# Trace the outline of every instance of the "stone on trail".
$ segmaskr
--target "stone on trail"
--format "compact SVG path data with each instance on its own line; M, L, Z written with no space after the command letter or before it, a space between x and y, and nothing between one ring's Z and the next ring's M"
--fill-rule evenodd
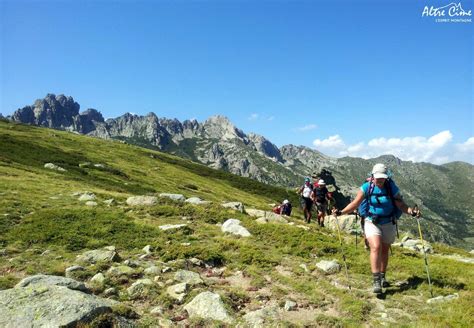
M459 298L459 294L457 293L454 294L445 296L440 296L426 300L428 304L441 303L457 299Z
M158 201L157 197L151 196L133 196L127 198L126 203L130 206L151 206L155 205Z
M228 202L226 203L222 203L221 205L226 208L230 208L231 209L236 210L242 213L244 212L244 205L240 202Z
M233 319L229 316L219 295L208 291L199 294L190 302L183 307L188 313L191 318L199 318L215 320L220 321L227 323L232 323Z
M286 300L284 307L285 310L288 311L293 311L297 309L297 303L293 301L289 300Z
M164 193L160 193L159 196L159 197L163 198L167 198L171 199L175 201L184 201L187 199L181 194Z
M240 225L240 220L234 219L228 219L228 220L224 222L221 228L222 232L227 232L232 234L237 235L244 237L248 237L251 236L250 232L244 227Z
M315 265L324 272L324 273L329 274L337 273L340 269L340 265L334 260L330 261L322 260Z
M30 276L25 278L18 283L14 288L20 288L24 287L40 285L59 286L65 287L72 290L76 290L84 292L90 292L83 282L80 282L73 279L60 276L46 275L40 274L38 275Z
M112 312L111 306L117 303L111 300L100 298L90 294L86 294L76 290L72 290L64 286L40 284L23 287L17 287L10 289L0 291L0 327L10 328L27 327L74 327L84 325L88 323L104 313L108 313Z

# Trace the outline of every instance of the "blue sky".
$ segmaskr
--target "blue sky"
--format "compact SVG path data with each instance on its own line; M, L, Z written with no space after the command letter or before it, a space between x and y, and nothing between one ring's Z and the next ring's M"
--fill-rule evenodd
M385 1L70 1L43 1L1 0L0 5L1 49L0 112L6 115L50 93L71 95L84 110L91 107L100 110L107 119L129 112L143 115L151 111L160 117L204 120L212 115L223 114L245 132L261 134L279 146L290 143L312 147L332 156L346 155L369 157L391 152L403 159L439 163L455 160L474 162L473 79L473 23L436 23L434 17L421 17L424 6L444 6L451 1L409 0ZM461 1L464 10L474 10L473 1Z

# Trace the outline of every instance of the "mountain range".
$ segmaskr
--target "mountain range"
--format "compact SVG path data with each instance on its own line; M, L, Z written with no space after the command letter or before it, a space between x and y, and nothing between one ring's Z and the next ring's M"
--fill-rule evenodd
M427 227L427 238L471 249L474 245L474 209L473 204L474 166L463 162L454 162L442 165L404 161L390 155L386 155L368 160L360 158L332 158L306 146L285 145L279 148L263 136L252 133L247 134L235 126L225 116L214 116L201 123L195 120L186 120L182 122L176 119L159 118L156 114L152 113L142 116L127 113L118 117L105 120L98 110L90 108L80 113L80 105L70 96L48 94L45 98L36 100L33 105L26 106L15 111L9 119L16 122L69 131L100 138L120 140L124 142L177 155L216 169L221 169L242 176L252 178L264 183L293 188L301 183L304 176L321 173L328 183L335 185L339 193L344 196L338 206L343 206L355 194L374 164L380 162L385 163L390 169L408 204L417 204L423 209ZM416 223L409 219L403 219L399 228L416 232Z

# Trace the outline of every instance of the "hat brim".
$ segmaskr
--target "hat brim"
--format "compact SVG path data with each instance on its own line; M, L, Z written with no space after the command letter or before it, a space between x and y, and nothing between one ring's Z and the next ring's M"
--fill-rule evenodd
M388 175L384 173L375 173L373 174L374 178L378 179L379 178L383 178L387 179L388 177Z

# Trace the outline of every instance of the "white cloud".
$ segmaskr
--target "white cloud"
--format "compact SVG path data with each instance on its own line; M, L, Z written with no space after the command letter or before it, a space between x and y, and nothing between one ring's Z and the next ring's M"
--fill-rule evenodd
M335 150L345 148L346 146L345 144L339 135L333 135L335 136L331 136L328 138L323 140L317 139L313 141L313 145L317 147L316 148L324 150L324 149L328 150L335 149Z
M254 121L258 119L259 118L259 114L255 113L252 113L248 118L248 120Z
M310 124L306 125L302 127L297 128L298 131L304 132L316 129L317 127L317 125L315 124Z
M312 142L315 148L329 155L337 157L346 156L368 158L372 158L387 154L393 155L404 160L419 162L429 162L437 164L442 164L451 161L459 160L474 163L474 136L468 139L462 144L452 144L453 134L448 130L444 130L430 137L424 137L420 136L397 138L389 138L381 137L372 139L367 142L358 142L354 144L346 144L339 135L335 135L323 140L317 139Z
M274 116L270 116L266 119L269 121L272 121L276 118Z

